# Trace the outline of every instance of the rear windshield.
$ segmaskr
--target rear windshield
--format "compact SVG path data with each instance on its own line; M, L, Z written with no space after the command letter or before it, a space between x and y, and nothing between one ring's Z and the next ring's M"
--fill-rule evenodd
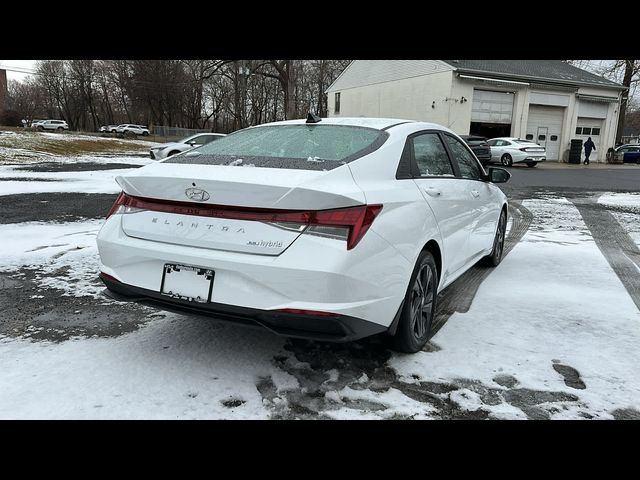
M238 166L314 170L331 170L354 160L374 151L382 145L388 137L388 133L375 129L363 127L339 125L315 125L300 124L260 127L243 129L220 139L166 160L166 163Z

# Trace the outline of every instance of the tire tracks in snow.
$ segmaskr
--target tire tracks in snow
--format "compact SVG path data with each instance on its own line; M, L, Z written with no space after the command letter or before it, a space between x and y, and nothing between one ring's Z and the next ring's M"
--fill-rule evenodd
M494 269L476 265L450 285L439 295L434 322L431 335L435 335L454 312L466 313L469 309L480 285L484 280ZM526 233L534 216L529 210L522 206L520 201L510 200L509 205L509 212L512 218L512 226L505 240L503 258L507 256L510 252ZM428 343L426 348L430 348Z
M616 219L606 207L597 203L597 197L589 198L567 198L573 203L580 213L596 244L605 258L620 280L635 304L640 311L640 249Z

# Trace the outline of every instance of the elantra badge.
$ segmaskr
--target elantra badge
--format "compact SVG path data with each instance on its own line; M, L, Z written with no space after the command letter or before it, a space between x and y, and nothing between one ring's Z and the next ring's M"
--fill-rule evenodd
M185 196L191 200L198 201L206 201L211 197L207 191L197 188L188 188L185 191Z

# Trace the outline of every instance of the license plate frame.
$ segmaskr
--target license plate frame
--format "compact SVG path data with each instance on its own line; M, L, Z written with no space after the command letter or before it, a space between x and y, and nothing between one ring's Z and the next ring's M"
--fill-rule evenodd
M172 298L199 304L211 303L215 271L211 268L173 263L164 263L162 278L160 289L160 294Z

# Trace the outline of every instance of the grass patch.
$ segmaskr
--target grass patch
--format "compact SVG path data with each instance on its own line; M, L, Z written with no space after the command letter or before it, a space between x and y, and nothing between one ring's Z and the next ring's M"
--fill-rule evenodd
M43 133L17 128L3 127L0 133L0 147L26 150L64 156L78 156L88 154L135 152L147 152L150 142L97 136L72 133Z

